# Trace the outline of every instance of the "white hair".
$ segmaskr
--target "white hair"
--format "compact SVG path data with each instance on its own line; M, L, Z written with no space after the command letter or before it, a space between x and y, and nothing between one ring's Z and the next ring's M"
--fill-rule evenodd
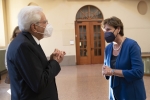
M41 16L40 12L42 12L42 8L38 6L27 6L22 9L20 11L18 15L18 22L19 30L22 31L29 31L31 24L39 22L41 20Z

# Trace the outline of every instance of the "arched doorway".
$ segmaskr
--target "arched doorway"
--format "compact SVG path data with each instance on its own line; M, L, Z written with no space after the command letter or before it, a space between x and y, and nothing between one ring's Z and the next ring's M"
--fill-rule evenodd
M105 42L104 39L104 34L101 28L101 23L103 19L103 16L101 12L97 7L91 5L87 5L79 9L76 15L75 27L76 45L76 57L77 65L88 64L98 64L103 63L104 55Z

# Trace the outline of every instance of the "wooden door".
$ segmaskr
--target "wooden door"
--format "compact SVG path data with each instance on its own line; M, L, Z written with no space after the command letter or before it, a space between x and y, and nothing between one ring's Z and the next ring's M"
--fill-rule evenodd
M76 56L77 64L81 64L79 65L86 64L91 64L91 55L90 50L91 52L90 41L90 33L89 26L89 22L76 22Z
M75 24L76 36L76 60L78 65L89 64L96 64L103 63L104 55L104 46L105 48L104 34L101 29L100 23L96 22L77 22L76 20Z
M89 23L90 25L90 31L91 29L90 34L90 39L91 43L90 41L91 45L90 43L91 51L91 64L97 64L101 63L102 64L104 60L104 51L105 45L104 34L101 28L101 27L100 23L96 22L91 22Z

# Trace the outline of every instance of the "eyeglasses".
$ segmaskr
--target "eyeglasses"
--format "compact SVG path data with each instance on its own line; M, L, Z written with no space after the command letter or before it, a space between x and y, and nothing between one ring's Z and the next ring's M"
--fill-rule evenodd
M39 23L48 24L48 21L46 19L45 21L39 22L36 23L38 24Z

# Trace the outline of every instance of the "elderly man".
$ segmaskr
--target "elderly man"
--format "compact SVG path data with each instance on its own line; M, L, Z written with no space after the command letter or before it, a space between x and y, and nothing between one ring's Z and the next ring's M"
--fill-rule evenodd
M58 96L57 89L55 81L55 76L59 73L61 69L59 63L63 60L64 54L62 51L56 50L52 53L51 57L52 58L48 61L39 43L39 41L45 37L50 37L52 33L52 28L50 24L48 24L48 22L41 8L37 6L27 6L20 11L18 17L18 22L19 28L22 32L11 42L8 49L7 56L8 71L10 76L11 86L11 100L58 100Z

